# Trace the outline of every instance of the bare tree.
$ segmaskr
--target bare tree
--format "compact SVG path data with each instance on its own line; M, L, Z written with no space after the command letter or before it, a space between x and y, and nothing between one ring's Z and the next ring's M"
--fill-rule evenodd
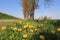
M22 4L24 17L26 20L29 19L30 16L30 20L34 20L34 12L37 7L38 9L39 4L38 6L38 1L40 0L22 0ZM44 0L45 2L45 6L46 4L50 5L52 1L53 0Z

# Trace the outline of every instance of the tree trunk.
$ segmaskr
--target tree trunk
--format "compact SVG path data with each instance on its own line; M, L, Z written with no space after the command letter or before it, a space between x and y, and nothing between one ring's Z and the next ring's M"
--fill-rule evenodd
M30 14L30 18L33 22L34 18L34 10L32 10Z
M34 3L32 3L32 5L30 13L30 20L32 20L33 22L34 18Z
M24 14L23 12L24 16L24 19L27 20L28 20L28 15L29 17L28 12L28 10L26 9L24 9Z

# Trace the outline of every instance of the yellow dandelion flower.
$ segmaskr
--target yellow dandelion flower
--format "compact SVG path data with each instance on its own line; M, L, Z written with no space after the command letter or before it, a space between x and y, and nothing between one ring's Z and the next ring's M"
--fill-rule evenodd
M40 26L43 26L43 24L40 24Z
M32 29L30 29L30 32L33 33L35 31Z
M12 30L14 30L14 31L18 29L15 27L13 27Z
M39 28L35 28L35 31L39 30L37 29Z
M44 35L41 35L38 37L42 40L46 39L45 38L45 36Z
M25 25L24 28L28 28L28 25Z
M27 33L23 34L23 38L25 39L29 36L26 34Z
M50 30L52 31L50 32L54 34L56 32L54 30Z
M18 31L22 31L22 29L20 28L18 28Z
M33 28L34 26L33 25L29 25L29 28Z
M57 31L60 31L60 28L57 28Z
M10 28L13 29L13 27Z
M6 26L2 26L1 30L5 30L6 28Z

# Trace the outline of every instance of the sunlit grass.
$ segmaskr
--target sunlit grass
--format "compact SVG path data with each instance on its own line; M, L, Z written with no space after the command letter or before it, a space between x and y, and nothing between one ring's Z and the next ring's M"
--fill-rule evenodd
M30 21L30 20L18 20L13 22L8 22L6 23L4 22L2 24L0 24L0 40L46 40L49 39L50 40L52 36L54 38L52 35L56 35L56 32L59 32L60 30L59 28L56 29L54 26L55 26L49 23L49 21L48 20L46 21L47 20L39 21L38 23L37 21ZM46 38L46 35L48 37L47 35L51 35L50 39L49 38ZM37 35L36 37L35 35ZM45 33L47 33L45 34ZM41 33L42 33L42 34ZM47 35L46 34L47 34ZM35 37L34 36L35 36ZM38 38L37 37L38 37Z

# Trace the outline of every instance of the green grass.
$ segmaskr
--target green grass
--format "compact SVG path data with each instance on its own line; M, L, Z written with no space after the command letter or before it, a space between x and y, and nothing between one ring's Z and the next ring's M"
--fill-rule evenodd
M45 38L45 40L56 40L57 39L56 36L57 38L56 34L57 36L57 31L53 24L49 23L52 21L50 20L42 20L38 21L40 20L36 21L38 20L33 21L27 20L18 20L14 22L2 22L4 23L0 24L0 40L32 40L32 39L36 40L40 40L42 39L38 37L41 35L43 35ZM22 30L23 31L19 31L15 29L16 30L12 30L16 27L17 28L21 28ZM27 38L23 38L23 36L25 33L29 36ZM33 25L33 29L32 27L30 30L29 25ZM1 29L3 27L6 26L6 29L2 30ZM30 31L31 29L34 30L32 34ZM28 27L26 28L23 27L27 25L28 23ZM37 32L36 30L35 32L35 28L38 28ZM10 28L13 27L12 29ZM42 24L42 25L41 26L41 24ZM60 32L59 33L60 35Z
M11 19L20 19L18 18L13 16L0 12L0 20Z
M14 19L18 19L15 21L4 21L0 22L0 40L44 40L42 39L49 40L60 40L60 31L57 30L57 28L60 28L60 20L48 20L46 19L42 20L38 20L38 19L33 21L29 20L25 20L14 17L0 12L0 20L10 19L10 20ZM26 38L23 38L23 35L26 34L25 36ZM44 36L40 38L39 36L41 36L42 35ZM22 29L22 32L21 30L19 31L18 29ZM31 28L31 24L33 27L34 28ZM32 29L34 31L29 31ZM34 30L37 29L39 30ZM30 29L29 27L30 25ZM27 27L26 28L26 26L27 26ZM27 34L27 37L26 36Z

